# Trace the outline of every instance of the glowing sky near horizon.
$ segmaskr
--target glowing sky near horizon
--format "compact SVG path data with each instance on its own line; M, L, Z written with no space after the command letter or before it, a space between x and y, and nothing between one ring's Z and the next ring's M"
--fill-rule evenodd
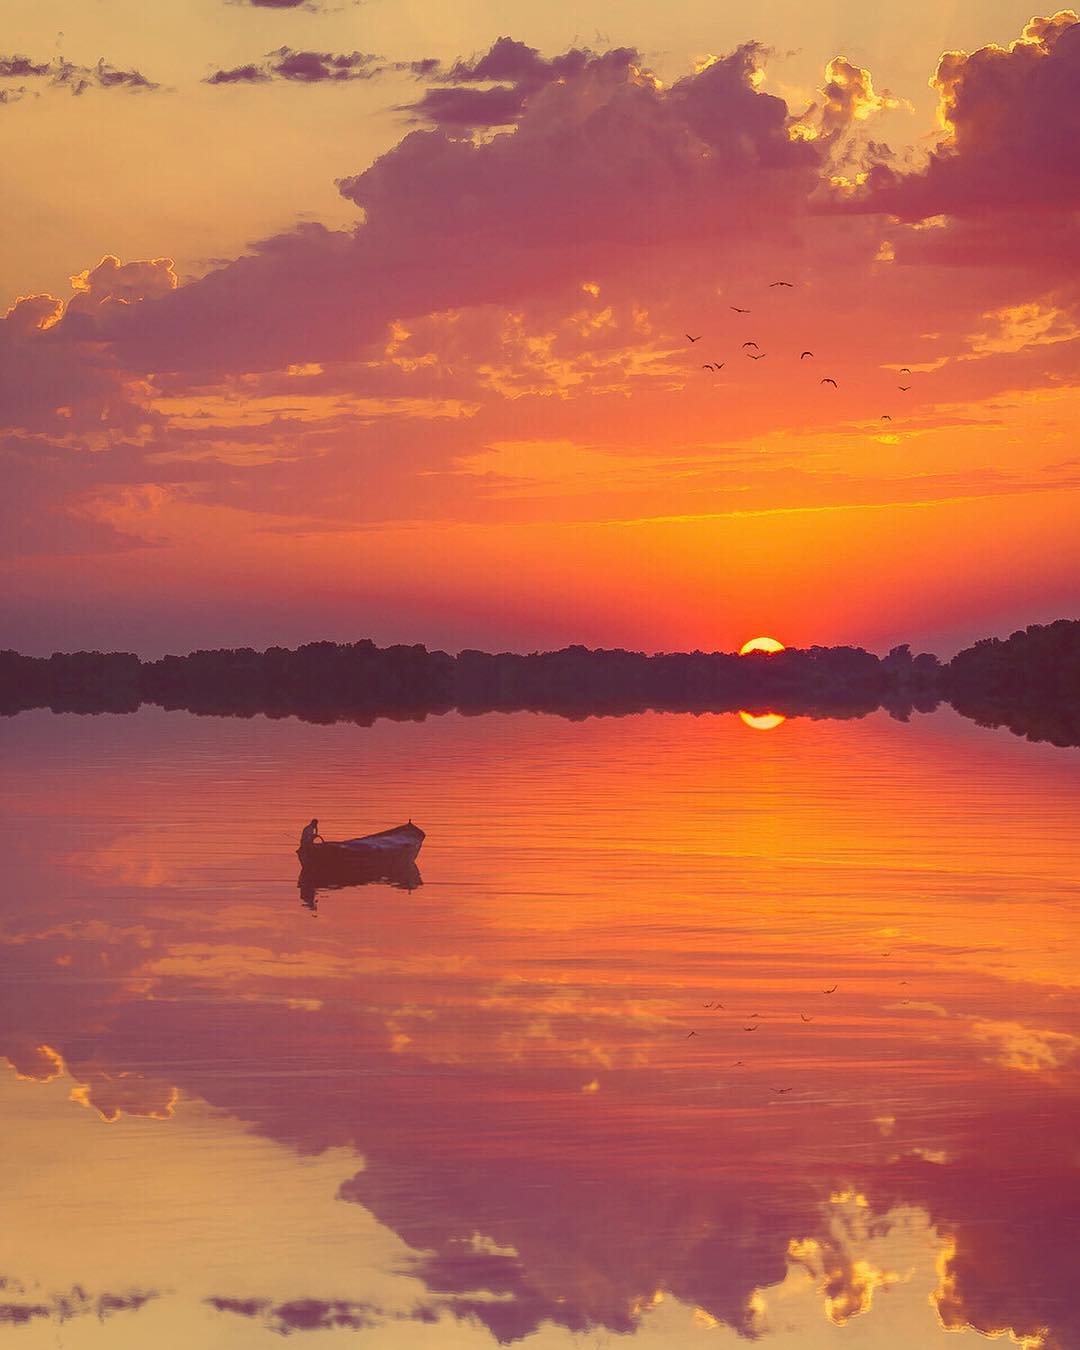
M90 645L160 651L335 637L526 649L573 641L652 648L736 648L747 632L781 632L786 643L912 641L947 654L977 636L1076 612L1080 297L1075 219L1080 206L1080 24L1069 10L1032 21L1029 4L836 3L811 9L788 0L726 8L691 0L660 12L646 1L504 5L337 0L272 9L237 0L173 0L150 11L134 1L12 0L0 54L0 138L8 209L0 222L1 643L33 652Z

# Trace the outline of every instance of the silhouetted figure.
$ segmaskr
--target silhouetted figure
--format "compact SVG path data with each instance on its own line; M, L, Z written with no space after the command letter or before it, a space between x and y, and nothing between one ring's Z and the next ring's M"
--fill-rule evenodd
M323 842L322 837L318 832L318 820L314 818L304 827L300 838L299 849L303 851L309 850L316 840Z

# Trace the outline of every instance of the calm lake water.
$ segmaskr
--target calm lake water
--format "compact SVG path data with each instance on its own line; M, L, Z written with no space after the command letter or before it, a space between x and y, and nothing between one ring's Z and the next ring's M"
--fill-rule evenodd
M1080 1347L1080 1149L1076 1130L1080 1057L1080 756L936 713L902 725L881 714L850 722L794 720L763 733L730 716L650 715L576 723L528 714L358 725L215 719L145 710L131 717L27 714L1 722L0 1067L0 1341L18 1347L262 1347L291 1332L300 1346L429 1347L733 1347L755 1337L769 1346L874 1350L975 1346L1002 1332L1028 1347ZM417 890L375 885L320 892L310 909L297 892L296 836L314 813L327 837L346 837L413 819L427 830Z

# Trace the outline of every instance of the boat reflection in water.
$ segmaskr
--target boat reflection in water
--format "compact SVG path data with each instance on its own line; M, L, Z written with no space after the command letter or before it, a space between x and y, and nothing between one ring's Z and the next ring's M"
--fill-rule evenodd
M374 867L366 874L356 874L346 879L332 880L303 867L297 882L301 903L312 912L317 912L319 893L375 884L385 884L402 890L413 891L423 885L421 874L415 863L410 862L391 866Z
M298 885L302 904L316 912L318 891L381 883L411 891L423 884L415 861L425 837L424 832L410 821L405 825L347 841L326 841L303 845L296 851L302 865Z

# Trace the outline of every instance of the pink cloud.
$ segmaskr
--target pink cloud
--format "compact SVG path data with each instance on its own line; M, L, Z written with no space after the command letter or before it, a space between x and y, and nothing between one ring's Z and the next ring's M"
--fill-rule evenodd
M252 252L166 297L119 317L110 331L125 359L160 369L262 370L293 362L341 358L383 329L389 319L469 304L516 300L578 275L584 266L609 268L630 251L788 229L816 182L818 151L788 137L786 103L756 88L760 49L751 43L667 89L638 67L628 50L576 62L528 100L515 132L479 144L436 130L412 132L368 169L339 182L342 194L365 211L366 221L350 233L309 224L254 245Z
M932 81L939 93L939 115L945 135L922 169L910 171L884 165L875 166L860 204L864 210L887 211L910 221L945 214L971 218L985 211L1019 211L1028 222L1039 213L1038 231L1043 230L1042 212L1075 210L1080 201L1080 20L1074 11L1061 11L1049 18L1034 18L1006 49L992 44L973 52L946 52Z

